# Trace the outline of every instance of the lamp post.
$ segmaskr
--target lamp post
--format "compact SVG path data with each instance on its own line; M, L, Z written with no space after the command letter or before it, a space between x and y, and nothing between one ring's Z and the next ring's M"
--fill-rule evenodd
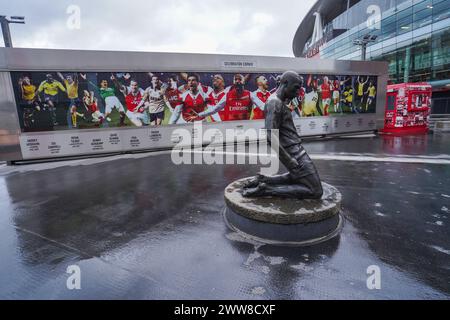
M10 30L9 25L11 23L21 24L25 24L25 18L21 16L11 16L8 20L7 16L1 15L0 16L0 23L2 31L5 47L13 47L12 43Z
M378 36L374 35L367 34L360 39L357 39L353 41L353 44L361 47L361 60L364 61L366 60L366 54L367 46L370 42L371 43L375 42Z

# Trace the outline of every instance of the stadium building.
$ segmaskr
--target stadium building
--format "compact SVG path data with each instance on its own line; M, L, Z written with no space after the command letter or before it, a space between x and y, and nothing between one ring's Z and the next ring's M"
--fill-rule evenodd
M430 83L433 87L433 114L450 114L450 0L318 0L301 23L298 29L293 42L293 50L296 57L353 60L365 59L370 60L383 60L389 62L389 71L390 83L418 82L425 81Z

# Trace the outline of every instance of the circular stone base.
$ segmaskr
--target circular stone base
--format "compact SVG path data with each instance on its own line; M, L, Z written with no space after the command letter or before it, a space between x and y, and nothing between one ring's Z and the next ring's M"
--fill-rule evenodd
M278 245L287 245L304 246L314 244L328 240L339 234L343 221L340 214L341 194L336 188L326 183L322 183L324 193L321 199L317 200L308 199L304 200L279 198L275 197L257 198L246 198L242 196L242 184L250 178L246 178L234 182L225 189L225 199L227 207L224 211L224 220L231 229L240 233L245 237L264 243Z

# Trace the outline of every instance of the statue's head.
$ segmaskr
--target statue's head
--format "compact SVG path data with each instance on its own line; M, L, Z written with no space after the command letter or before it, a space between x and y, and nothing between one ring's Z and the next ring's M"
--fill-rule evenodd
M297 73L293 71L287 71L281 76L280 83L281 90L282 96L286 99L293 99L299 95L299 91L303 84L303 77L301 76Z

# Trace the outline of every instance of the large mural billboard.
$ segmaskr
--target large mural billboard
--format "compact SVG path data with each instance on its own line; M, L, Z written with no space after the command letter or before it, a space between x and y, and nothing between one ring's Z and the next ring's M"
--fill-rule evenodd
M196 121L215 122L264 120L264 104L276 91L281 73L251 73L247 74L206 72L197 73L183 72L83 72L11 72L22 132L29 132L120 127L153 127L191 123ZM362 113L376 113L377 76L361 76L302 74L305 82L297 98L291 102L290 107L294 119L304 117L323 117Z

